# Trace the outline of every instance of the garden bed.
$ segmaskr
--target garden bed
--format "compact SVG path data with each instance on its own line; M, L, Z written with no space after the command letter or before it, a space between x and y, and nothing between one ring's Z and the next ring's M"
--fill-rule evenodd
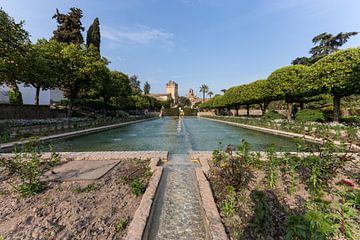
M243 143L236 154L229 151L218 150L214 152L213 157L209 162L210 168L207 177L211 185L216 203L230 239L360 239L360 190L358 186L360 182L360 163L358 159L338 157L334 154L322 153L319 158L312 154L302 160L296 156L278 156L273 152L268 152L266 156L250 153L247 145Z
M10 176L6 170L1 168L0 191L0 238L11 239L121 239L125 236L128 223L132 220L135 212L139 206L142 196L151 174L148 160L129 159L120 161L118 165L99 180L74 182L44 182L44 191L25 197L21 196L12 186L17 186L20 179L14 176Z
M346 126L341 124L325 123L309 122L306 123L302 122L290 121L279 119L274 120L261 118L244 118L240 117L218 116L203 116L206 118L211 119L238 124L242 124L270 129L273 130L281 131L303 135L305 135L315 139L329 140L340 143L349 143L355 148L360 145L360 132L359 128L355 127Z

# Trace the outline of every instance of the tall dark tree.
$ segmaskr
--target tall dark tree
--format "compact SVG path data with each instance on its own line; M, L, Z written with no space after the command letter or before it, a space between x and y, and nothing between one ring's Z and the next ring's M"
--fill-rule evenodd
M149 94L150 92L151 87L149 83L147 82L145 82L143 90L144 92L144 94Z
M295 65L301 64L304 65L311 65L313 64L322 58L335 52L342 46L353 36L358 34L358 32L347 32L343 33L341 32L336 35L333 35L325 32L315 36L312 40L312 41L315 46L309 50L310 55L311 53L311 57L299 57L292 61L292 64Z
M64 14L60 13L58 9L56 9L56 13L53 17L54 20L55 18L58 24L57 29L52 33L54 34L53 39L57 40L58 42L62 42L70 44L71 43L81 45L84 41L83 37L81 32L85 30L83 26L82 27L81 19L83 15L81 9L77 8L70 8L70 10L68 14Z
M138 76L136 75L132 75L132 77L131 75L129 79L130 81L130 85L134 94L140 94L142 92L140 86L141 82L142 81L138 80Z
M87 36L86 43L88 47L92 44L100 51L101 36L100 35L100 25L98 17L96 17L93 22L89 28L87 32Z

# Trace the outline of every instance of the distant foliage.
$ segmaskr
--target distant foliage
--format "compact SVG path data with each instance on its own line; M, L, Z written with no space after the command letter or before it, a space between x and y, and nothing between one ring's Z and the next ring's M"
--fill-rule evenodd
M274 110L268 112L261 118L265 119L270 120L282 119L285 119L285 116L281 114Z
M325 121L325 117L322 111L313 109L304 109L296 113L296 120L302 122L323 122Z

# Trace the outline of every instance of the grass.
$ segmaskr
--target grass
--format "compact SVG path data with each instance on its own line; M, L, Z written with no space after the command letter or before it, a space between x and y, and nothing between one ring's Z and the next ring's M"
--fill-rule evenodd
M84 187L79 186L81 185L77 185L71 190L75 193L89 193L95 191L99 189L99 187L94 184L89 184Z
M118 221L115 225L115 231L117 232L121 232L125 230L128 225L128 223L129 223L127 219L122 219L124 218L118 220Z

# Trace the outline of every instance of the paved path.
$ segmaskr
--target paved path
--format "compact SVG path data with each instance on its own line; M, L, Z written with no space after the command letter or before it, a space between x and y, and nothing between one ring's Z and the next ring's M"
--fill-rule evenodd
M164 167L164 174L159 187L160 190L159 195L155 203L154 213L150 227L150 231L148 239L181 240L181 239L188 240L194 239L198 240L206 238L205 228L205 224L200 203L200 198L194 172L194 165L190 160L188 154L173 154L169 156L169 161Z

